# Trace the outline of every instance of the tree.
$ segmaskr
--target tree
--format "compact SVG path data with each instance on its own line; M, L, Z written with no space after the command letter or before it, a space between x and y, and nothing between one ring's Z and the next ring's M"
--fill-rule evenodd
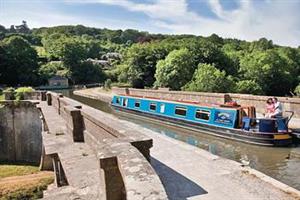
M37 73L38 65L37 54L34 48L32 48L28 42L19 36L14 36L7 38L1 43L2 49L1 56L1 60L5 60L2 65L2 77L6 77L0 80L2 84L15 85L21 84L24 85L33 85L37 83Z
M76 64L86 59L87 59L87 55L89 50L85 45L84 40L83 42L80 38L74 37L69 37L63 34L53 33L55 34L50 35L42 40L45 49L49 56L50 60L59 60L63 61L65 65L71 67Z
M297 49L289 47L280 47L282 48L278 48L277 51L280 57L285 60L286 64L285 66L285 70L289 71L292 76L291 77L291 82L292 86L291 90L292 92L294 87L295 88L298 84L300 80L300 53Z
M64 46L64 42L68 39L66 35L57 33L52 34L44 37L43 36L42 43L48 56L50 60L61 60L63 57Z
M266 50L271 49L274 47L272 40L268 40L265 38L261 38L257 41L254 41L251 43L249 48L250 52L258 50L258 51L262 51Z
M0 24L0 33L7 33L7 31L5 27L6 26L4 26Z
M183 87L183 89L188 91L209 92L230 92L233 90L234 86L233 82L231 79L231 77L227 77L225 71L221 71L212 65L210 64L199 64L197 69L193 75L193 76L192 80Z
M192 38L184 42L183 46L189 49L191 53L192 56L193 54L194 62L197 63L201 63L214 64L215 67L222 71L223 69L228 74L233 74L237 73L235 68L230 61L230 60L221 50L217 45L207 40L203 39L196 39Z
M70 78L70 72L68 68L64 66L64 64L60 61L52 61L40 66L39 70L40 82L43 84L47 83L48 79L54 76L55 75L59 75L68 78Z
M267 95L279 95L277 96L288 94L293 83L293 76L291 73L290 68L286 60L281 57L275 49L271 49L264 51L255 51L242 57L240 61L240 72L242 75L242 79L251 80L259 84L263 91Z
M128 48L124 56L124 60L122 64L118 66L119 72L120 70L119 80L123 82L129 82L133 87L142 88L146 86L151 87L155 81L154 77L156 66L157 61L163 59L167 55L168 51L162 44L156 43L144 43L142 44L135 44Z
M71 68L73 67L82 61L87 59L87 51L84 47L84 45L81 41L74 39L67 39L63 45L62 60L65 64L67 66Z
M300 96L300 84L295 88L294 93L298 96Z
M263 93L262 89L259 84L252 80L244 80L240 81L236 83L235 92L245 94L263 94Z
M163 60L158 61L157 65L156 66L156 71L155 76L156 80L155 85L161 87L170 87L171 89L178 90L183 86L192 78L195 67L194 59L191 58L191 53L188 49L184 48L179 50L174 50L168 54L168 56Z
M77 64L73 66L71 73L72 73L72 80L74 84L96 83L102 82L104 82L105 78L106 78L105 75L102 70L98 65L94 65L93 63L88 61L83 61L85 62L77 63Z

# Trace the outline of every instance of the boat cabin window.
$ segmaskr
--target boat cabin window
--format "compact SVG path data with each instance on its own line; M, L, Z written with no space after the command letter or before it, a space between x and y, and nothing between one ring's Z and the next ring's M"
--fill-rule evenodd
M206 110L202 110L198 109L197 111L196 109L195 117L196 119L207 120L207 122L210 118L210 111Z
M116 104L120 104L120 100L119 97L116 97Z
M135 103L135 107L138 108L140 107L140 101L136 100Z
M149 107L151 111L155 111L156 109L156 103L150 103L150 107Z
M175 114L178 115L182 116L186 116L187 108L186 107L176 106L175 110Z
M121 104L125 107L126 107L128 103L128 99L124 98L123 100L123 104Z
M160 113L164 113L165 109L165 104L160 104Z

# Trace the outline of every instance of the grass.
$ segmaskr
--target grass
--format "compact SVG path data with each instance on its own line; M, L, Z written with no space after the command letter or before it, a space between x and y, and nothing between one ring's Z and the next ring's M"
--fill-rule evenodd
M27 165L23 165L5 164L0 164L0 181L2 177L3 178L13 176L21 176L30 174L37 173L39 170L38 166Z
M39 171L37 166L13 164L0 164L0 200L11 200L36 199L41 198L43 193L42 191L46 189L48 185L52 183L54 179L53 172L45 171Z

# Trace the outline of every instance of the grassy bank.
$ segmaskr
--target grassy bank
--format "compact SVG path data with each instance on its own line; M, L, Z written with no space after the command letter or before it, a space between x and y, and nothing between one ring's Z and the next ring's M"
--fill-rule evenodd
M0 200L23 199L37 199L42 197L42 191L46 189L48 185L53 182L53 172L45 171L39 171L39 168L36 166L26 165L16 164L18 165L12 164L7 164L3 163L5 164L0 164Z
M27 165L17 164L10 164L2 163L4 164L0 164L0 180L3 178L14 176L20 176L37 173L39 170L38 166Z

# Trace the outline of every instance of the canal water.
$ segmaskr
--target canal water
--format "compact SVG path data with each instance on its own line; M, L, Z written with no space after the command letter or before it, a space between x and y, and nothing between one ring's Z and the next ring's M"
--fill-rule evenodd
M131 115L118 111L113 110L107 103L100 101L71 94L73 93L64 92L65 96L69 96L71 98L98 109L116 116L123 120L133 122L151 130L158 134L162 134L177 139L206 150L214 154L222 157L240 162L243 160L249 163L250 166L288 185L300 190L300 147L276 148L251 145L236 142L211 136L204 133L196 133L188 130L166 125L156 122L150 122L149 120L141 119L140 117Z

